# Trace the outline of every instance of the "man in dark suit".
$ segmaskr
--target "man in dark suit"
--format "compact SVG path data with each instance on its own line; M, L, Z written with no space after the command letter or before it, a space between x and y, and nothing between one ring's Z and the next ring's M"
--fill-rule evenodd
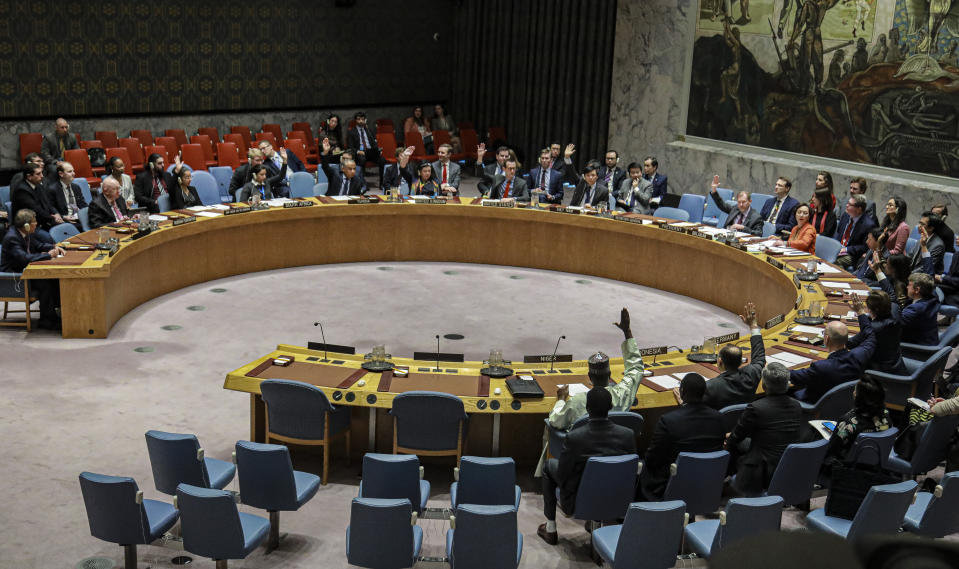
M742 190L736 194L737 207L731 208L716 191L719 186L719 175L713 178L710 193L710 197L721 210L728 214L724 227L728 229L749 233L755 236L761 236L763 231L763 220L759 212L751 207L751 193Z
M530 193L525 179L516 175L517 168L517 164L515 160L510 159L506 161L503 175L494 175L490 188L490 199L512 199L518 202L524 202L528 203L530 200Z
M431 164L433 171L432 176L440 185L441 190L443 194L451 196L458 195L461 176L461 169L459 164L450 159L453 150L451 145L445 143L437 146L437 151L438 159Z
M599 179L597 166L590 163L585 167L581 176L576 173L572 165L568 165L568 172L573 176L576 183L569 206L585 206L596 207L599 203L608 204L609 193L608 189Z
M540 151L539 158L539 165L531 170L526 177L528 186L532 192L539 193L541 202L556 204L562 203L564 188L565 176L562 170L558 170L551 167L552 160L549 148L545 148Z
M48 173L52 176L56 166L63 160L65 150L77 149L79 146L75 136L69 133L70 125L64 118L57 118L55 125L55 132L44 136L41 147L41 153Z
M12 214L15 218L20 209L28 209L34 212L39 226L35 232L35 237L39 240L53 244L55 243L48 231L53 226L63 222L63 218L50 204L47 192L43 186L43 167L30 163L23 169L23 178L17 186L11 189Z
M848 335L847 327L843 322L834 321L827 323L824 333L824 347L829 353L828 359L815 361L808 368L790 371L790 382L799 389L793 395L801 401L814 403L831 388L842 383L859 379L864 371L865 365L872 357L876 344L875 336L871 334L858 346L852 349L847 349Z
M504 145L497 148L495 158L495 162L485 166L483 164L483 157L486 152L486 148L485 143L480 143L477 148L477 159L475 164L476 174L482 178L477 184L477 188L481 195L487 195L494 176L498 174L504 176L504 169L506 160L510 157L510 149Z
M751 358L749 364L742 366L742 349L732 344L723 345L719 353L718 364L721 374L707 382L704 404L718 410L729 405L751 402L754 398L765 362L765 356L762 332L757 320L755 305L747 302L744 313L740 317L750 328Z
M912 272L926 272L931 275L941 274L944 268L944 259L945 247L942 239L938 234L941 223L941 219L930 211L925 211L921 215L918 227L920 238L920 246L916 248L912 255L910 266ZM931 272L927 272L928 262L923 261L931 256Z
M838 223L836 232L832 237L841 243L842 247L835 263L842 267L856 266L862 255L868 251L867 239L870 231L875 225L870 217L865 214L865 197L860 194L853 194L847 200L845 210Z
M411 146L406 148L397 148L395 152L396 162L385 166L380 186L384 193L395 187L400 189L402 193L408 194L413 181L413 174L408 166L409 160L416 148ZM405 192L403 189L405 184Z
M617 150L608 150L605 155L605 162L598 170L599 177L608 188L617 189L626 175L625 171L617 165L619 159Z
M52 243L37 239L36 232L38 224L35 213L31 209L23 208L14 215L13 225L7 231L0 246L0 271L5 272L21 273L30 262L47 260L55 256L64 254L64 250ZM59 302L59 280L43 279L32 279L29 285L32 290L36 291L40 304L40 314L39 327L56 330L60 329L60 319L56 312Z
M58 180L48 184L46 189L48 202L55 211L66 221L75 224L79 230L78 211L88 205L79 186L73 182L75 176L74 167L68 162L61 162L57 167Z
M943 304L956 306L959 305L959 255L954 255L951 263L942 274L935 274L935 282L938 284L944 295L944 299Z
M839 218L849 197L856 195L861 195L864 200L864 214L871 220L874 225L879 226L879 221L876 214L876 207L875 202L866 198L865 193L868 188L868 182L863 178L857 177L850 180L848 193L845 200L840 201L837 195L837 204L835 212L837 219Z
M762 369L762 382L766 396L747 405L738 422L727 439L726 448L736 460L737 469L733 487L744 495L759 495L768 485L786 447L791 444L800 442L803 419L801 403L787 395L790 375L788 368L775 361Z
M354 127L347 132L347 145L352 151L359 168L363 168L367 161L375 162L376 166L382 179L382 168L385 164L385 160L382 157L374 133L367 124L367 117L365 112L359 111L354 114Z
M653 198L661 198L668 193L667 182L667 176L658 172L658 160L652 156L647 156L644 160L643 166L644 170L643 178L650 181L653 187Z
M799 204L799 201L789 195L792 184L790 180L784 177L779 177L774 188L775 199L767 200L760 213L761 218L767 222L775 224L776 227L775 232L778 236L784 231L789 232L796 224L795 215L795 211Z
M44 168L45 164L42 156L38 153L33 152L26 155L23 166L24 167L31 163ZM22 167L14 174L10 180L9 186L11 190L18 185L24 179ZM56 170L53 169L52 174L44 169L44 173L43 184L46 185L56 180Z
M929 208L931 212L940 217L941 223L938 234L942 239L946 252L955 252L955 245L956 237L954 231L947 225L946 220L948 216L948 209L946 204L940 203Z
M545 464L543 480L544 513L547 521L539 526L537 534L550 545L556 545L558 541L556 529L556 488L560 489L559 504L563 511L570 514L574 511L577 493L587 461L591 457L627 455L636 453L635 435L631 429L616 424L608 419L608 413L612 405L612 396L603 386L588 391L586 406L590 421L584 426L570 431L566 438L559 459L551 458Z
M909 275L907 293L912 303L902 309L900 316L900 323L902 327L901 342L925 345L936 345L939 341L937 318L940 303L936 294L933 277L923 272L916 272Z
M331 146L328 139L324 139L322 145L321 166L329 181L327 196L353 195L361 195L363 192L363 185L361 179L356 175L357 167L355 162L351 159L346 159L341 161L340 170L330 167L330 152Z
M725 429L722 414L703 403L703 398L706 388L706 381L700 374L688 373L683 378L678 389L674 389L674 394L680 407L661 416L653 432L646 454L640 478L641 488L646 500L659 501L662 497L668 482L670 467L680 452L710 452L722 450L725 436Z
M150 154L145 169L137 175L134 184L134 193L138 206L147 208L150 213L159 213L157 202L158 197L164 193L169 194L176 186L176 177L172 173L165 171L165 159L159 154ZM177 156L178 165L176 171L183 167ZM231 194L234 193L231 181Z
M881 227L874 226L867 232L866 243L867 249L854 266L851 271L853 275L872 287L876 282L876 276L870 266L875 252L879 250L879 239L882 233Z
M264 140L259 142L258 148L263 155L263 165L267 166L268 174L268 178L276 178L277 181L272 185L273 194L277 197L289 197L290 193L290 187L289 180L292 173L297 172L305 171L305 168L294 152L286 152L284 157L281 153L275 151L272 145L269 141ZM279 175L284 163L287 165L286 173L282 176ZM244 184L252 180L252 170L251 177Z
M88 206L90 228L96 228L121 221L128 218L129 214L125 200L120 197L120 190L119 183L114 177L110 176L103 181L100 194L96 196Z

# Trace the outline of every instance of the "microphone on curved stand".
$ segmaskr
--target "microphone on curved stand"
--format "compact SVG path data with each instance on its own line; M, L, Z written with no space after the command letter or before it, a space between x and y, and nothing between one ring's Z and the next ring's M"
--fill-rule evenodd
M556 373L553 368L554 368L555 359L559 344L562 339L566 339L566 335L561 335L557 340L551 359L550 363L550 367L548 373Z
M325 334L323 328L322 323L317 321L318 322L314 322L314 327L319 326L321 331L321 336L323 340L324 352L324 359L320 361L325 363L330 361L327 354L327 343L325 338Z
M440 354L440 335L436 333L435 337L437 345L436 352L436 368L432 371L438 372L442 371L439 364Z

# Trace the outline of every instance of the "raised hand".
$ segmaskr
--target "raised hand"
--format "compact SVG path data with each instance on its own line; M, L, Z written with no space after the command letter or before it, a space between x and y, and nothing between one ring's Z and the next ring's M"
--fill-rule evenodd
M718 175L714 175L711 185L711 193L715 193L720 184L720 180Z
M477 161L481 161L482 160L482 156L486 153L486 147L485 143L480 143L477 147Z
M286 148L281 148L279 153L282 161L285 163L287 160L287 152Z
M621 309L620 321L612 324L620 329L624 334L624 336L628 339L632 337L631 326L631 321L630 316L628 311L625 307Z
M864 314L865 310L865 306L860 296L858 295L854 295L850 302L852 310L858 315Z
M322 143L322 153L324 154L328 154L331 148L331 144L330 143L329 138L323 138Z
M740 317L744 323L745 323L751 328L758 327L758 322L757 318L755 305L751 302L747 302L744 308L745 313L740 315Z
M575 152L576 151L576 147L573 143L569 143L566 147L564 151L564 157L568 158L572 156Z

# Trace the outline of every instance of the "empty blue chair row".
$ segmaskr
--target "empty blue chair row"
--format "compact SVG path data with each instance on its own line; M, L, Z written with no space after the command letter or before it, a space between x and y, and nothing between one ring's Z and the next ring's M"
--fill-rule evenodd
M931 394L935 378L941 373L952 350L951 346L944 346L923 361L903 358L908 374L900 375L872 370L866 370L865 375L872 377L881 383L886 391L886 404L901 409L905 406L907 398L914 397L926 400Z
M903 526L906 530L926 537L937 538L959 532L959 518L956 514L959 510L959 472L950 472L945 474L933 492L917 492L914 504L910 505L905 515Z
M71 223L66 222L55 225L51 228L49 233L55 242L59 243L75 235L79 235L79 232L75 226Z
M683 221L688 221L691 215L685 210L673 207L658 207L653 213L654 216L661 217L672 220Z
M679 209L685 210L689 215L688 221L696 223L702 223L706 201L706 197L698 194L683 194L678 205Z
M842 248L842 243L830 237L823 235L817 235L815 243L815 251L817 256L830 263L835 263Z
M217 181L211 173L206 171L198 170L192 173L192 185L196 188L199 199L203 205L212 205L221 203L219 186Z
M353 565L375 569L412 567L421 549L423 538L423 529L415 524L416 518L409 499L384 499L357 497L352 500L350 522L346 529L346 553L348 562Z
M172 433L150 430L145 435L156 490L169 495L175 495L179 484L183 483L204 488L223 489L234 477L237 468L230 462L206 457L195 435Z
M522 555L523 541L522 535L517 529L517 510L512 506L494 505L462 504L456 511L455 515L450 518L451 526L446 535L446 550L451 568L458 569L517 568Z
M175 506L180 510L184 549L193 554L211 558L217 562L217 569L226 569L228 559L244 559L267 538L271 523L265 518L238 511L236 502L232 493L223 490L203 488L187 484L180 484L176 490Z
M674 566L688 516L685 512L685 504L680 500L673 501L633 503L629 505L622 525L612 525L594 529L592 533L592 543L595 552L614 569L665 569Z
M720 513L719 519L709 519L691 523L685 529L685 534L689 548L701 556L707 558L713 555L718 551L748 537L770 532L779 532L781 524L783 500L779 495L753 498L735 498L729 500L725 511Z
M825 509L816 509L806 516L807 524L810 528L839 536L851 540L865 535L878 534L894 534L898 532L903 523L907 511L913 499L917 485L915 481L910 480L899 483L875 486L870 489L853 520L849 520L826 515Z

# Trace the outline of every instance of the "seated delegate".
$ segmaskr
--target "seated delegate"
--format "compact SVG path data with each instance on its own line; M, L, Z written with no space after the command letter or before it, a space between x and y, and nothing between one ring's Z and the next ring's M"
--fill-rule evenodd
M129 213L125 202L120 195L120 184L114 177L106 177L101 186L101 193L94 198L88 208L90 228L96 228L128 219Z
M15 214L12 225L7 231L0 246L0 271L5 272L21 273L31 262L48 260L55 256L64 254L64 250L54 244L39 239L36 233L38 225L36 215L31 209L23 208ZM59 306L59 281L55 279L32 279L29 283L30 288L36 292L39 300L40 318L38 324L40 328L59 330L62 324L56 310Z

